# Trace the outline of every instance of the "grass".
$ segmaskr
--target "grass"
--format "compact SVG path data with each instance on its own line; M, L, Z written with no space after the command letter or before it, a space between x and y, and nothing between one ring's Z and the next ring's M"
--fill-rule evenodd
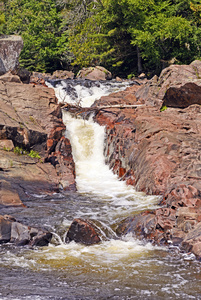
M160 110L161 112L166 110L167 108L167 106L163 105L165 106L162 106Z
M22 148L17 146L17 147L14 148L14 153L17 155L27 155L33 158L36 158L41 159L41 158L38 152L33 150L32 150L29 152L26 150Z

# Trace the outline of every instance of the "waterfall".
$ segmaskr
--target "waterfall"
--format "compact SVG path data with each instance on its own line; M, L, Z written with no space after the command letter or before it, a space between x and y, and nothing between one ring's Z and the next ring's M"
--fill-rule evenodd
M97 197L111 202L111 204L119 208L119 214L121 210L123 215L149 208L155 208L159 200L157 196L147 196L143 193L136 192L133 187L129 186L128 187L124 181L119 181L116 174L115 176L105 163L105 159L103 153L104 146L105 128L94 122L92 116L87 120L72 117L69 112L63 111L63 121L66 126L66 136L70 139L76 170L76 180L78 191L82 193L88 193L96 195ZM131 83L127 82L122 83L116 82L106 82L104 83L88 81L76 82L76 80L72 81L64 80L66 81L57 81L53 86L59 101L67 103L79 103L84 107L92 105L95 100L100 98L100 96L107 95L113 92L125 89Z

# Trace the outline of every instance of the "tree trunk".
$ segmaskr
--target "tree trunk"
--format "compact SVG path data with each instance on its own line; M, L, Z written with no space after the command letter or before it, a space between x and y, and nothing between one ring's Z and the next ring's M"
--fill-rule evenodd
M137 52L137 64L138 72L139 74L142 73L143 68L142 70L142 64L140 51L138 46L136 46Z

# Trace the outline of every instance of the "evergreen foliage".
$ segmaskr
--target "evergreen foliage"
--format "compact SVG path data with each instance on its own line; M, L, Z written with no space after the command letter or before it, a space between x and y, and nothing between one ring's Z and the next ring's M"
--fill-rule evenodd
M2 34L2 26L5 22L4 7L3 0L0 0L0 34Z
M201 0L80 0L5 0L4 13L6 21L4 28L4 33L11 34L21 34L24 40L24 48L21 54L20 61L21 65L31 70L42 71L51 71L73 66L74 70L83 67L98 65L104 66L117 75L126 77L130 74L137 74L143 71L151 74L160 72L162 68L171 63L187 64L194 60L201 58ZM4 16L0 13L0 25L4 20Z
M68 35L62 26L62 18L54 0L6 0L5 7L6 25L4 31L7 34L17 34L21 35L24 41L24 46L20 58L20 64L29 70L42 71L51 71L62 68L68 61Z
M162 68L172 62L189 64L192 60L201 58L200 47L201 49L201 32L199 27L201 7L200 1L190 1L186 0L182 1L142 0L102 0L103 8L96 15L89 18L82 24L79 27L78 33L73 34L75 39L73 44L73 36L71 36L70 47L76 58L74 63L84 66L94 63L93 57L98 62L111 69L119 74L120 70L127 74L129 70L135 73L142 71L142 64L144 71L149 71L160 72ZM86 56L82 56L83 51L89 54L91 60ZM80 58L83 63L80 64ZM92 48L92 40L94 44ZM84 37L84 43L82 42Z

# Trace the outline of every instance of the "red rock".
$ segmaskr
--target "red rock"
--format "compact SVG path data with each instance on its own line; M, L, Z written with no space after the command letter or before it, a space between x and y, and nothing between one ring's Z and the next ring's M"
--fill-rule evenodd
M192 97L196 97L196 88L194 95L189 98L188 107L183 109L177 108L168 108L164 111L160 111L164 98L166 90L175 86L182 92L182 86L189 82L199 80L196 75L201 73L201 62L195 62L188 66L172 66L164 70L159 78L154 78L134 92L136 97L127 97L127 91L101 98L95 105L109 105L117 102L124 105L126 97L130 99L131 103L144 103L144 105L135 109L111 109L106 111L100 111L95 117L97 122L106 126L106 142L104 151L107 164L118 175L120 168L125 168L125 173L122 178L128 183L134 185L135 189L150 194L161 195L161 204L164 208L157 209L154 213L150 211L150 219L143 213L127 220L118 227L118 233L123 234L131 232L141 238L145 237L157 243L163 243L171 239L174 245L182 244L186 251L195 247L193 240L194 230L197 230L197 239L201 239L199 228L201 221L200 215L201 199L201 167L200 162L201 128L201 107L193 102ZM188 209L185 215L181 215L181 209ZM153 226L148 226L150 220Z
M92 221L79 218L78 219L74 219L67 233L66 240L67 243L73 241L84 244L89 245L95 244L100 242L101 240L101 235L99 230L96 226Z
M0 144L5 145L5 140L11 141L14 145L28 150L32 149L39 152L42 161L28 157L16 157L13 152L3 151L8 149L2 148L0 158L1 167L0 172L3 180L11 186L7 195L0 189L1 205L22 205L20 198L25 196L33 191L38 193L42 192L49 193L59 190L59 185L68 190L76 190L74 163L71 151L71 147L65 147L66 154L58 153L58 158L48 159L56 157L55 151L57 144L62 143L63 133L65 129L62 119L61 107L58 105L54 90L46 87L30 85L26 84L0 81L0 105L1 109L0 114ZM57 173L59 167L59 175ZM41 161L46 162L42 164ZM49 163L52 163L52 167Z

